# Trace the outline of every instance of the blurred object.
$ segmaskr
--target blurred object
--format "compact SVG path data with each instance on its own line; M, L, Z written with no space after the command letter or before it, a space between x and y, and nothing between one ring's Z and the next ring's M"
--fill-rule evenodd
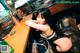
M6 9L4 5L0 3L0 18L1 20L4 16L8 16L9 14L9 9Z
M77 26L80 31L80 24L77 25Z
M13 48L9 45L8 44L6 41L0 39L0 53L14 53L14 52Z
M73 17L69 17L69 22L71 27L72 25L73 29L74 27L77 32L79 30L77 26L77 23L75 22L77 22L75 17L71 18Z
M14 49L14 53L24 53L27 42L28 41L29 31L30 30L28 26L26 26L25 21L26 20L21 20L20 22L16 23L15 24L13 28L11 30L4 38L6 42L10 45L12 45L10 46ZM23 37L23 35L24 35L24 36ZM16 44L15 45L15 43L16 43Z
M4 1L0 0L0 39L2 39L4 37L10 32L14 25L15 25L13 20L12 19L12 15L11 17L10 11L7 5L5 0Z
M75 31L79 31L79 30L76 24L76 19L69 16L70 17L65 17L61 20L61 24L59 24L60 28L60 29L62 32L63 33L65 34L63 35L72 35L72 32Z
M3 23L3 25L1 25L1 26L0 30L1 28L0 33L0 38L3 38L4 37L10 32L14 25L13 21L12 20L6 23Z
M7 3L10 7L12 4L11 0L8 0Z
M20 15L17 14L16 9L14 5L15 5L15 3L17 0L6 0L7 5L10 11L10 14L11 14L12 18L14 20L14 23L15 21L19 22L22 19L22 17L20 17ZM14 17L13 17L14 16ZM15 20L14 19L15 19Z
M43 39L42 39L38 42L37 43L35 39L32 45L32 53L53 53L52 50L52 49L48 41Z
M37 45L35 39L34 42L32 45L32 53L38 53L37 50Z
M77 27L75 18L74 18L70 16L64 18L60 21L62 22L61 25L61 29L60 29L62 34L63 34L67 37L71 38L73 44L73 48L72 46L71 51L75 53L79 53L80 51L80 45L79 47L80 43L79 40L80 42L80 33L78 27Z
M15 9L21 7L22 6L30 0L17 0L15 3Z
M69 24L70 26L69 22L69 18L64 17L64 18L60 20L59 26L59 30L63 31L61 32L64 33L67 37L67 35L71 34L69 30L70 28ZM68 30L68 28L69 28L69 29Z
M6 0L0 0L0 3L4 6L6 10L9 10L8 6L6 2Z
M37 11L43 8L47 8L53 5L55 3L51 1L53 0L45 0L47 1L43 0L34 0L36 1L30 0L25 0L21 1L23 0L19 0L15 2L15 9L19 9L23 8L27 9L24 11L27 11L30 15L30 13L39 12Z

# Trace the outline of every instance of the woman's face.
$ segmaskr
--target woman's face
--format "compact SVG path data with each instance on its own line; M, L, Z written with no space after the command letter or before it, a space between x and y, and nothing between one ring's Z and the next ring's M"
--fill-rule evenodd
M40 13L37 17L37 20L38 24L45 24L45 20L41 15Z
M63 25L65 26L69 26L69 18L65 18L63 21Z
M40 24L45 24L45 19L43 18L39 18L41 17L37 18L37 22Z
M19 9L18 8L17 13L18 15L23 16L23 12Z

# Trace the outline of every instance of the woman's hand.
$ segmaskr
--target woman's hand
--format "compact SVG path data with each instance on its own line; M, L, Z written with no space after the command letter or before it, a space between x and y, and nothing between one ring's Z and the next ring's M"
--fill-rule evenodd
M57 45L56 48L58 52L65 52L69 50L72 46L72 43L70 39L66 37L65 37L58 39L53 42Z

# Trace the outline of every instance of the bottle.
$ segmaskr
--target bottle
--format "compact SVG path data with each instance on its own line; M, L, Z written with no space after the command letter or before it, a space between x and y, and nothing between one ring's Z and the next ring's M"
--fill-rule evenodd
M1 39L0 40L0 53L14 53L14 50L5 40Z
M35 39L32 45L32 53L38 53L37 50L37 44Z

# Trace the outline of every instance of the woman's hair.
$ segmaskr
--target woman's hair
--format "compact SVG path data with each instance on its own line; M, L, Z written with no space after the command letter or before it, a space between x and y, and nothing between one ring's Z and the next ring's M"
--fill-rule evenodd
M46 22L51 28L52 29L55 31L59 29L57 27L56 24L58 20L55 16L51 15L51 13L49 9L45 8L42 12L42 16L44 17Z
M76 23L76 19L72 17L69 17L69 22L70 26L71 26L76 30L78 31L79 30Z

